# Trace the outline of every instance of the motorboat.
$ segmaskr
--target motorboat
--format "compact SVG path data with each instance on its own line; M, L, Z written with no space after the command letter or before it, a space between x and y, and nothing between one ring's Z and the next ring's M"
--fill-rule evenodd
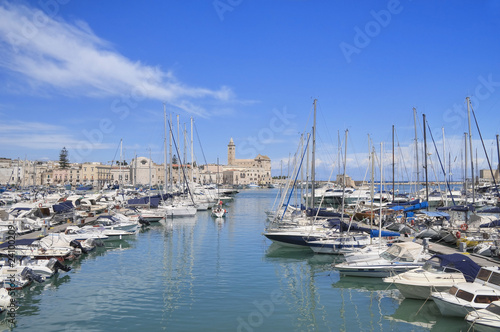
M385 251L375 258L368 258L365 260L360 259L355 261L341 263L335 265L341 276L385 277L387 277L404 272L424 265L425 261L431 258L424 246L414 242L401 242L399 243L394 243Z
M222 218L226 216L227 211L222 207L223 203L222 201L219 201L219 203L213 207L212 206L211 215L214 217L218 218Z
M430 259L421 267L390 277L384 278L383 281L390 284L394 284L405 298L420 299L427 300L430 296L431 292L436 291L442 292L449 290L455 283L472 282L480 269L480 266L473 261L468 256L458 253L448 255L435 255Z
M14 244L10 244L7 242L0 244L0 255L6 256L8 257L12 255L20 257L24 257L25 256L37 259L48 259L55 258L60 261L69 260L73 260L81 255L81 250L76 248L67 246L55 247L51 247L45 242L41 242L41 239L19 239L21 240L16 240ZM13 245L15 249L9 249L9 245Z
M500 331L500 301L494 301L485 308L469 312L465 318L466 321L470 324L473 331L485 332L488 331Z
M372 240L369 235L364 234L360 233L342 233L336 237L330 238L323 238L313 241L307 241L307 243L312 250L316 253L323 254L342 254L352 252L371 244Z
M486 308L491 302L500 300L500 270L498 266L492 267L482 267L475 278L474 282L470 283L458 283L453 285L448 292L432 292L430 297L434 300L442 315L449 316L465 317L469 312Z

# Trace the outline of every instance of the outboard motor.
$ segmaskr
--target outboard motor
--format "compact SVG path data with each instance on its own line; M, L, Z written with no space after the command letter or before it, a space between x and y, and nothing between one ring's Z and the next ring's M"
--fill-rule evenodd
M150 224L150 222L146 220L141 217L139 217L139 223L144 226L149 226Z
M28 279L33 280L39 283L42 283L44 280L42 276L38 274L35 274L31 269L26 267L26 269L25 267L21 273L21 275L22 277Z
M85 241L88 242L89 245L96 247L102 247L104 246L104 242L100 239L94 238L92 238Z
M71 267L63 264L58 260L55 258L51 258L48 263L47 266L49 268L55 273L57 273L59 269L65 272L69 272L71 269Z
M82 252L83 253L89 253L87 252L89 251L84 248L83 247L80 242L76 240L72 240L70 243L70 246L74 248L79 248Z

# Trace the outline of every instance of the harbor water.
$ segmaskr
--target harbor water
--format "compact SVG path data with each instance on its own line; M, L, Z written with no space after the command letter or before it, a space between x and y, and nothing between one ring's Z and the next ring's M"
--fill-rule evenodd
M213 219L208 211L198 212L195 218L181 218L150 226L139 233L135 238L107 244L72 264L72 271L60 274L44 284L38 284L16 292L20 307L16 314L17 324L13 331L239 331L245 332L258 331L468 331L469 327L463 319L442 317L434 302L403 299L396 287L383 283L380 279L341 277L331 266L342 257L314 254L310 251L281 248L271 244L262 234L266 224L265 211L271 208L278 189L252 189L241 191L227 207L228 215L224 220Z

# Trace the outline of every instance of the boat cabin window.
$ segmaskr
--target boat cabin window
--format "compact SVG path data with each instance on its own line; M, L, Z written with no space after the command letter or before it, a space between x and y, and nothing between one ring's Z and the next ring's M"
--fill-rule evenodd
M488 282L495 285L500 285L500 273L495 272L494 271L490 277Z
M449 292L451 295L455 295L458 289L457 287L453 286L452 286L449 291Z
M497 315L500 315L500 306L499 306L495 304L493 304L489 305L486 309L488 311Z
M486 282L490 276L492 272L493 271L491 271L481 268L476 278L478 279Z
M457 298L462 299L468 302L472 302L472 301L474 298L474 294L468 292L463 290L458 290L457 294L456 295Z
M488 304L499 299L499 296L491 295L477 295L475 299L474 300L475 303L488 303Z

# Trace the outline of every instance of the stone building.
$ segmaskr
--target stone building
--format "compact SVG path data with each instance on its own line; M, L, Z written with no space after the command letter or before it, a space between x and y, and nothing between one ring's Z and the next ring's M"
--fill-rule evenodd
M271 161L269 157L260 154L252 159L236 159L236 147L232 138L231 137L228 147L228 165L223 168L223 180L224 184L233 185L246 185L251 184L266 185L271 183Z

